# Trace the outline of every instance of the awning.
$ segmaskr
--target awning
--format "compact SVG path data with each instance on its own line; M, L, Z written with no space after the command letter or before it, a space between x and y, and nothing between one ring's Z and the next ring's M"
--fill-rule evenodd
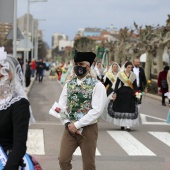
M163 62L165 62L169 64L169 56L167 52L166 53L166 49L163 54ZM140 58L140 62L146 62L146 53L145 53L141 55Z
M146 62L146 53L145 53L141 55L140 58L140 62Z
M32 41L31 43L29 36L28 38L28 35L24 34L24 39L21 39L18 44L17 47L17 51L30 51L33 47ZM26 46L27 44L27 48Z

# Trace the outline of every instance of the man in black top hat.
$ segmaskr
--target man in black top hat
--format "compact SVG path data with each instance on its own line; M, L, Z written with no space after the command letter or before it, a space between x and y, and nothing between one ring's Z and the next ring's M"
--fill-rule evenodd
M66 83L62 91L58 104L62 108L66 108L67 112L69 115L64 118L60 119L65 126L65 128L62 139L61 144L59 158L58 157L61 170L68 170L72 169L71 160L72 160L72 156L75 151L77 147L80 147L82 155L83 166L83 170L96 170L95 163L95 154L98 134L98 130L97 121L101 115L104 109L107 99L106 92L104 85L95 78L91 76L90 72L91 66L96 56L93 52L76 52L74 58L75 65L74 66L74 71L76 75L73 79ZM56 112L60 112L59 109L55 109Z

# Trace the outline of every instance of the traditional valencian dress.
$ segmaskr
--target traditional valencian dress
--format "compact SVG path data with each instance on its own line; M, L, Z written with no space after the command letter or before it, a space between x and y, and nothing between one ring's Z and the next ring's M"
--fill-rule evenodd
M65 82L67 78L70 73L73 66L71 62L69 65L64 65L63 69L62 70L62 74L60 82L63 84L65 84Z
M114 90L115 83L117 78L117 73L114 74L113 72L107 72L105 76L104 77L104 84L106 88L107 94L108 97Z
M112 101L113 92L114 94L115 85L117 78L118 73L120 69L120 67L115 61L110 67L108 71L105 74L104 79L103 77L104 83L104 85L106 89L107 95L108 99L107 97L107 102L103 113L101 117L102 119L111 123L113 123L113 118L109 116L108 111L108 105L110 101L111 99ZM113 65L117 65L118 67L118 71L113 73Z
M68 83L67 86L68 99L67 100L67 107L68 105L67 112L71 113L70 114L70 117L71 121L78 121L91 109L92 109L91 103L93 90L95 86L98 82L96 79L89 77L87 77L81 84L77 84L77 78L75 78Z
M120 67L115 61L109 68L109 69L106 73L103 79L104 81L104 86L106 87L107 95L108 97L114 90L116 81L118 73L120 69ZM113 72L113 66L116 65L117 67L117 72Z
M102 82L103 82L104 73L104 69L102 65L100 69L97 67L97 66L99 62L97 62L95 66L94 71L96 75L98 80Z
M136 81L136 75L132 72L131 72L129 77L127 77L124 71L119 73L118 74L118 75L114 91L117 95L116 99L111 106L111 103L108 107L108 111L111 116L112 114L113 119L113 123L122 127L126 126L129 127L135 126L139 124L138 115L137 101L135 95L134 96L134 92L137 88Z
M107 96L107 100L103 114L101 116L102 119L108 122L113 123L113 118L109 116L108 111L108 105L111 99L112 99L112 94L113 96L116 81L117 77L117 74L114 74L110 71L109 71L105 74L104 79L104 85L106 89Z
M62 93L59 100L59 104L60 108L66 109L70 116L66 117L62 117L62 119L60 119L62 123L70 122L76 122L77 126L85 126L86 122L90 121L91 118L88 116L86 114L90 111L90 114L93 114L98 117L98 115L95 115L96 114L96 110L94 108L98 107L98 111L99 109L104 107L106 99L106 95L107 94L103 93L104 95L99 97L102 97L102 104L100 101L100 105L98 102L101 100L98 100L98 90L104 90L101 83L100 84L98 80L89 76L87 76L80 80L76 77L74 78L65 85ZM84 120L82 125L79 125L81 121L82 117ZM91 124L96 123L97 121L93 122L89 123ZM83 118L85 115L87 116L85 117L87 118Z
M74 134L74 136L65 128L62 139L59 157L60 162L60 157L62 158L66 156L67 161L65 166L69 166L70 170L70 163L72 156L73 152L79 145L83 155L88 155L89 159L83 159L83 166L88 168L82 168L85 169L94 169L94 162L96 146L97 137L98 133L97 126L98 119L103 112L104 107L106 103L107 98L105 88L102 83L88 75L80 80L76 77L72 79L72 80L65 84L58 103L56 102L50 110L50 114L60 119L63 124L70 122L74 123L75 127L80 131L84 139L80 135ZM56 107L62 109L58 114L56 111ZM66 148L69 148L66 154L65 150ZM68 110L63 113L62 110Z
M32 113L27 97L23 88L23 80L22 71L19 63L16 58L10 55L7 55L5 51L4 52L4 47L0 47L0 63L1 67L0 71L2 76L0 80L0 169L7 170L12 170L25 169L30 170L34 169L34 165L32 161L26 152L26 145L28 130L29 123L35 122ZM10 78L8 72L12 73L12 78Z

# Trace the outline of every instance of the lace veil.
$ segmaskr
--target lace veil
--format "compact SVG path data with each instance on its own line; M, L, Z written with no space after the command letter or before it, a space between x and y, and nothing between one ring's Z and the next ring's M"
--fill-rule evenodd
M11 106L14 103L18 101L22 98L28 99L25 92L23 87L24 87L23 75L20 64L19 64L18 60L11 55L9 55L4 51L4 47L0 47L0 66L2 67L0 70L1 75L3 76L0 80L0 110L4 110ZM34 117L33 116L31 106L30 109L30 123L34 123L35 121Z
M120 71L120 67L118 63L114 62L113 62L112 66L111 64L108 70L108 72L112 72L112 69L113 65L117 65L118 67L118 71Z

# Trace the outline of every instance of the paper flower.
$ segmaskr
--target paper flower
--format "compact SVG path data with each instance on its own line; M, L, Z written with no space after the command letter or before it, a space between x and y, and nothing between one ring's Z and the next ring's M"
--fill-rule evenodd
M56 107L55 111L58 113L62 110L58 107Z
M149 80L146 82L149 84L152 82Z
M147 87L145 88L151 87L151 80L147 80L147 83L145 87Z
M59 104L60 103L55 102L49 112L49 114L57 118L63 123L65 122L62 122L66 119L70 120L71 123L73 123L77 121L74 114L69 113L71 114L69 114L66 109L62 108ZM76 133L80 135L85 138L82 134L83 128L79 128L81 129L78 129Z

